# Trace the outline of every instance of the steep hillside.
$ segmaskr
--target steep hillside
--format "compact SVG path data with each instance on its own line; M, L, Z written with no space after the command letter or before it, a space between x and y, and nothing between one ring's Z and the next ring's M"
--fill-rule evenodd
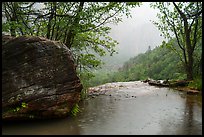
M148 78L157 79L181 79L185 78L185 75L183 71L181 63L178 56L171 50L167 48L160 46L158 46L152 50L150 49L145 52L138 55L133 58L131 58L123 64L123 66L119 68L117 72L101 73L103 72L97 73L96 72L96 76L91 80L90 79L90 84L93 86L109 82L124 81L130 81L143 80Z
M186 79L186 75L185 70L181 61L178 54L182 55L182 51L181 50L177 44L176 39L173 39L167 43L156 47L155 47L152 51L150 45L148 49L145 53L141 53L125 62L122 66L118 68L118 71L114 71L114 70L110 68L106 69L106 71L96 71L95 73L95 77L93 78L89 81L90 85L90 86L94 86L110 82L115 82L144 80L148 78L151 78L156 80L163 79L163 80L168 79ZM199 41L199 46L195 49L194 58L194 77L199 79L202 74L202 61L201 57L202 53L202 41ZM170 43L174 45L173 47L168 45ZM173 51L174 48L177 52Z

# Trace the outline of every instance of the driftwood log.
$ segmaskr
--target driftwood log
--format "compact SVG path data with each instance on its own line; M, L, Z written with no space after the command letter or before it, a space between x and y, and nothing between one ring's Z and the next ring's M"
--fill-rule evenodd
M163 81L157 80L148 80L150 79L142 81L145 83L148 82L149 85L161 87L168 87L173 88L180 91L184 91L188 94L193 94L191 95L195 94L198 94L199 92L198 90L192 89L191 89L187 87L189 83L189 81L183 80L171 81L167 80Z

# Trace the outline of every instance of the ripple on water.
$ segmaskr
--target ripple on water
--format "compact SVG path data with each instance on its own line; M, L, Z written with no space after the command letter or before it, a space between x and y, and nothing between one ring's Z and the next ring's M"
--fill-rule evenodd
M27 124L20 123L18 124L2 125L2 134L63 134L88 135L86 134L101 135L113 134L117 135L122 134L132 135L136 134L145 135L177 135L202 134L202 106L199 97L194 96L194 97L166 88L160 88L148 85L148 84L137 81L138 82L121 82L110 84L111 83L100 86L110 89L103 95L95 96L94 98L90 98L80 102L79 104L81 111L76 117L63 119L64 120L55 121L39 122Z

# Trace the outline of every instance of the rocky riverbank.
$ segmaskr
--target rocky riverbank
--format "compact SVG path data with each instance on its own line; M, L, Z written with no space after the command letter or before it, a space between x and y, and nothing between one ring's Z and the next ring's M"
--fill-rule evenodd
M170 80L156 80L148 79L141 82L147 83L152 86L167 87L169 87L177 90L186 92L188 94L199 94L200 92L199 90L188 87L188 85L190 82L191 81L183 80L172 81Z
M137 88L141 86L142 82L134 81L130 82L120 82L108 83L94 87L90 87L88 90L88 96L93 98L99 95L106 95L111 96L111 94L108 94L112 92L117 92L121 90L129 89L133 88L131 89Z

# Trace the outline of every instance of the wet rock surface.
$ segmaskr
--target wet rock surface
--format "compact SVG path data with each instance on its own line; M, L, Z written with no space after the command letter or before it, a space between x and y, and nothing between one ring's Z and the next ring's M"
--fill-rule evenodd
M49 40L41 37L25 36L14 38L10 36L6 36L2 35L2 42L3 40L2 49L2 116L3 120L24 119L41 119L57 117L63 117L67 115L70 111L73 105L79 101L82 85L76 73L76 67L73 60L71 53L67 47L63 44L59 42Z

